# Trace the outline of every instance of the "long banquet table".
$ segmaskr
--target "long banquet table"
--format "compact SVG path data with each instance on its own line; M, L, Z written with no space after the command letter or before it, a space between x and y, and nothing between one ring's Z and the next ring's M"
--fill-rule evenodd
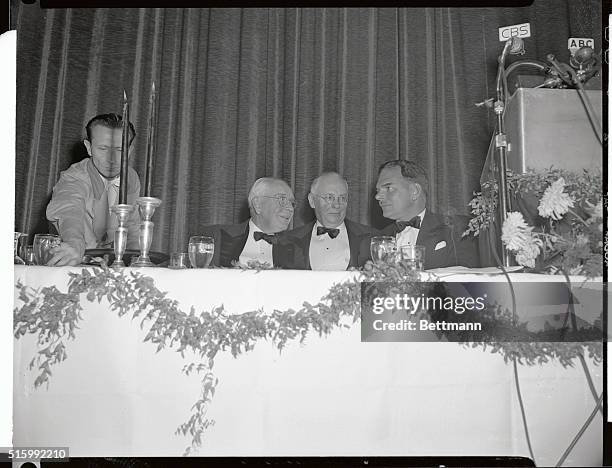
M303 343L290 342L281 353L270 342L260 341L253 350L233 358L228 351L217 357L213 374L220 379L207 416L216 422L205 431L198 456L361 456L500 455L529 456L514 381L513 366L497 354L448 342L362 343L358 322L321 337L311 332ZM143 341L148 329L140 329L140 321L110 311L108 302L89 302L82 298L83 318L74 340L66 342L67 359L54 367L49 385L34 389L35 372L27 369L36 352L36 338L28 334L14 341L14 446L69 446L71 456L181 456L191 439L175 433L175 429L189 418L191 406L198 398L202 387L198 374L185 375L181 370L188 361L169 348L156 353L156 345ZM198 311L223 305L228 313L240 313L261 308L266 312L300 307L305 300L316 304L334 284L355 277L353 272L202 270L173 270L153 268L140 271L153 278L156 286L188 312L193 305ZM518 370L536 464L547 466L555 464L596 405L579 364L564 369L557 361L539 365L520 365ZM602 464L602 421L599 413L566 461L565 466L594 466ZM83 268L15 267L15 280L33 288L54 285L66 292L69 272L82 272ZM441 274L448 281L506 281L500 276L467 273ZM587 360L598 394L603 388L603 367ZM514 273L514 281L542 281L541 276Z

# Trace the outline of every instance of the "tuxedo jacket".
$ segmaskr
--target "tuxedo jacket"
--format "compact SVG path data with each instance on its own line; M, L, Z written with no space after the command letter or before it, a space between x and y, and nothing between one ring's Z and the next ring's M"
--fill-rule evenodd
M279 263L281 267L288 269L294 269L311 270L309 251L313 229L316 221L313 221L298 228L282 233L281 238L281 246L279 249ZM372 236L378 235L377 230L368 226L364 225L345 219L344 221L349 241L350 259L348 267L362 267L370 257L370 241Z
M426 210L419 231L416 243L425 247L424 269L432 269L458 265L469 267L479 267L478 247L473 238L462 238L461 234L465 229L467 218L459 216L451 217L444 217ZM397 229L396 223L392 223L382 230L383 235L395 236Z
M249 220L239 224L223 225L213 225L205 226L202 230L202 235L210 236L214 238L215 245L213 257L211 264L215 266L228 267L232 267L232 261L238 261L246 243L248 236L253 234L249 232ZM275 267L279 266L279 262L280 249L291 249L291 246L274 244L272 250L273 262ZM288 256L287 252L282 256ZM263 239L259 242L265 242Z

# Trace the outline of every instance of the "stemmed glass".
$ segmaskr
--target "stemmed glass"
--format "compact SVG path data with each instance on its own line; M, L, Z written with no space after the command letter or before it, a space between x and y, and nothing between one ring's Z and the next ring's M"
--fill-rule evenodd
M188 252L190 261L192 268L206 268L210 265L214 252L214 238L205 236L194 236L189 238Z
M376 236L371 239L370 247L371 257L374 262L382 262L389 263L395 261L396 257L396 242L394 237L390 236Z

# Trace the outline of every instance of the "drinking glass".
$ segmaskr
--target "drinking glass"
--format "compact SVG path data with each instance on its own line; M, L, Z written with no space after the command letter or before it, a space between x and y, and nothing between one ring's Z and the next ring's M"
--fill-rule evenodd
M35 261L37 265L46 265L52 256L50 250L55 247L60 245L61 241L60 237L56 235L50 234L36 234L34 237L33 246Z
M424 262L425 256L425 247L420 245L410 244L401 247L400 251L401 257L402 262L406 265L408 269L418 271L423 271Z
M20 251L19 247L20 239L25 236L27 237L28 236L24 234L19 232L14 232L14 264L18 264L22 265L25 264L24 260L20 257L19 252Z
M33 246L29 245L25 246L23 258L25 262L26 265L34 265L36 264L35 259L34 250Z
M395 260L396 252L396 242L394 237L390 236L378 236L376 237L372 237L370 245L371 257L374 262L391 262Z
M188 261L189 257L188 253L182 252L175 252L171 253L168 267L172 269L185 269L189 268Z
M214 238L205 236L194 236L189 238L189 244L188 248L190 263L193 268L207 268L211 262L214 252Z

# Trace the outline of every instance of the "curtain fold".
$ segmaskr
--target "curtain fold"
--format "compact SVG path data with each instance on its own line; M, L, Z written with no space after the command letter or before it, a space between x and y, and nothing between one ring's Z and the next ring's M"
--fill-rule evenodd
M497 27L530 21L533 37L526 39L527 58L544 59L548 52L567 62L567 37L594 37L597 49L601 47L601 4L594 0L537 0L531 8L504 8L214 9L88 9L45 10L20 2L18 19L16 229L30 234L47 231L44 211L60 172L87 155L83 143L85 122L98 113L120 112L124 88L129 95L131 119L137 130L132 163L144 182L150 83L156 84L158 113L152 195L164 200L155 215L154 251L184 251L189 235L197 235L204 224L241 222L249 216L245 198L254 179L265 176L281 177L291 185L298 201L294 227L313 218L306 199L312 180L322 171L336 170L345 176L349 184L348 218L380 227L387 223L373 198L378 166L388 159L403 158L421 162L430 175L429 207L437 212L468 214L467 204L478 184L495 121L492 111L473 106L493 94L497 59L502 47L497 36Z

